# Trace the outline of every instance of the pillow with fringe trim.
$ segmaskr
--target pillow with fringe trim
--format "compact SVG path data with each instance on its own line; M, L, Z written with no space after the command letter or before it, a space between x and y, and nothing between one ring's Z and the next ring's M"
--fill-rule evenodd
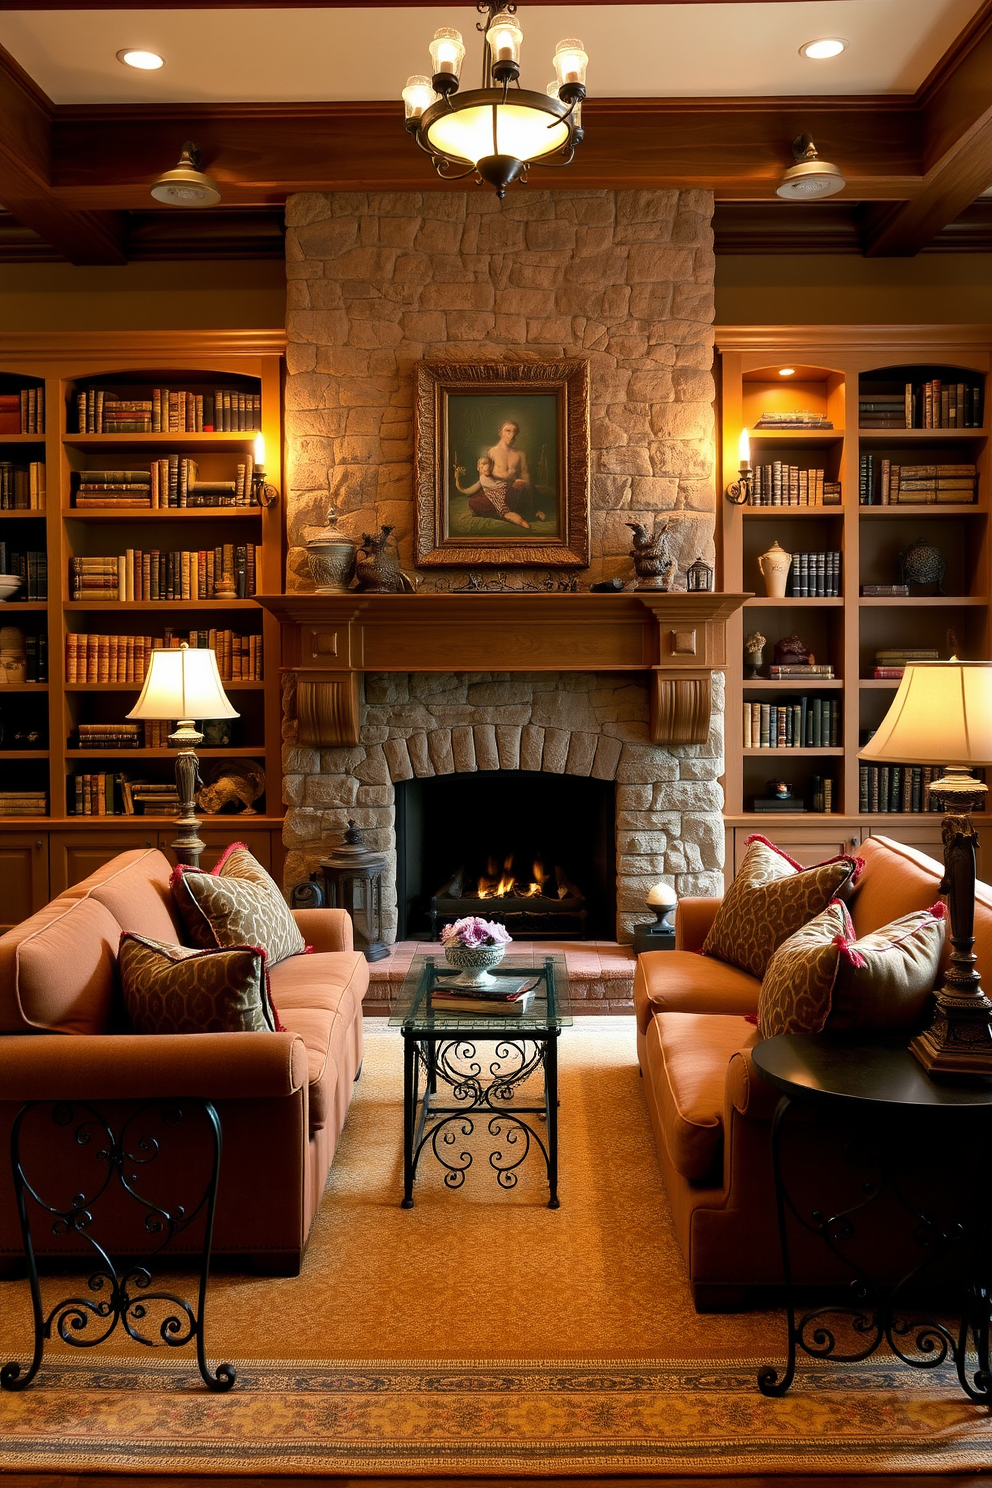
M790 937L775 951L760 988L757 1023L763 1038L786 1033L814 1033L911 1032L919 1028L936 982L944 939L945 904L938 902L931 909L914 911L857 940L847 907L836 899L828 907Z
M204 950L248 944L264 948L270 965L305 951L305 941L277 884L243 843L234 843L226 849L211 873L177 865L171 880L173 895L193 945Z
M268 992L265 951L253 946L232 946L222 950L201 950L158 942L128 931L121 935L118 960L123 999L132 1030L139 1034L184 1034L214 1032L263 1032L276 1030L278 1021Z
M834 897L845 897L854 886L865 864L861 858L843 855L806 869L758 833L747 838L747 851L739 869L720 904L701 951L762 979L774 953L785 940L825 908Z

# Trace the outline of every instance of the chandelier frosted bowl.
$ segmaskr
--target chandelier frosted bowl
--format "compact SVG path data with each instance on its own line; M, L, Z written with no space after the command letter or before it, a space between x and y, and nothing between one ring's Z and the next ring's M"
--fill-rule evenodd
M457 181L471 175L494 186L501 199L508 184L525 176L531 165L568 164L582 139L581 112L588 59L579 40L559 41L554 58L556 80L542 93L519 88L520 58L523 36L514 4L497 5L494 0L482 0L476 7L485 19L476 26L483 35L482 87L462 93L459 89L465 50L460 33L450 28L438 29L430 46L433 76L412 75L402 91L406 128L431 159L440 177Z

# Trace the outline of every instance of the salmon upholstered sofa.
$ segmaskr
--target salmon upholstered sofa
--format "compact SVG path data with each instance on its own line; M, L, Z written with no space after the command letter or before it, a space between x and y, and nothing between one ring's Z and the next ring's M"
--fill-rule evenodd
M189 944L170 891L171 864L162 852L138 850L121 854L0 938L0 1153L8 1153L11 1126L22 1103L32 1100L94 1102L121 1115L150 1098L208 1097L216 1104L223 1141L213 1253L249 1258L254 1268L269 1274L297 1275L363 1057L362 1001L368 984L368 963L353 950L351 921L344 911L323 909L294 911L296 922L314 953L291 956L270 968L272 998L285 1031L149 1035L110 1031L121 1026L116 983L116 958L122 930L164 941ZM24 1255L6 1156L0 1162L0 1267L13 1265ZM38 1230L34 1243L39 1254L67 1252ZM187 1249L198 1247L191 1229ZM172 1249L185 1248L180 1234Z
M720 900L682 899L676 914L676 950L640 955L634 982L638 1061L664 1179L697 1310L729 1310L746 1305L748 1287L781 1284L782 1274L771 1162L771 1122L780 1094L758 1074L749 1053L761 1037L748 1016L756 1013L760 981L739 969L699 953ZM872 836L856 850L866 864L848 904L858 937L910 912L929 907L940 897L941 865L918 851L883 837ZM852 1274L833 1262L820 1237L798 1233L792 1244L793 1275L800 1283L848 1282ZM799 1136L807 1144L800 1156L809 1174L826 1189L838 1179L836 1142L812 1128ZM979 882L976 893L975 930L978 967L992 981L992 889ZM951 949L946 940L941 971Z

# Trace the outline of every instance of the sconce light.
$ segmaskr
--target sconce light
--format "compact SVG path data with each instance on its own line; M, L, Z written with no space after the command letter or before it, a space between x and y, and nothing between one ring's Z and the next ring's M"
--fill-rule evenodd
M151 186L151 195L156 199L169 205L183 207L202 207L215 205L221 201L221 194L214 181L200 170L201 152L193 141L186 141L182 148L182 153L177 166L161 175Z
M260 431L256 437L254 449L254 461L252 472L250 495L250 504L266 508L272 506L278 498L277 488L266 482L264 466L265 456L265 445L264 436Z
M792 142L792 151L796 164L786 170L776 191L777 196L791 200L807 200L824 198L843 190L847 182L838 168L830 162L820 160L811 135L803 133Z
M740 466L738 481L728 484L725 493L727 500L736 505L751 504L753 488L753 476L750 464L749 436L746 428L741 432L739 447Z

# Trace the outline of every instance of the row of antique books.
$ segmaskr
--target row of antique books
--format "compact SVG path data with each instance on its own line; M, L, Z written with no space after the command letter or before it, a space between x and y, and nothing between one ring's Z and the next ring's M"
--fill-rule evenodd
M873 675L875 680L901 680L906 666L914 663L940 660L937 648L901 647L893 647L876 651Z
M47 814L47 792L43 790L6 790L0 792L0 817L11 816L43 816Z
M792 597L839 597L841 593L841 552L836 550L808 553L795 553L789 573L790 593Z
M779 704L745 701L743 705L743 743L745 748L767 748L771 749L837 747L841 742L841 713L839 700L804 696Z
M824 468L803 468L778 460L754 467L752 475L752 494L750 504L756 506L808 506L839 505L841 501L841 483L826 480Z
M862 429L887 428L980 428L982 421L982 393L979 384L949 383L935 378L918 385L906 382L901 393L864 391L859 396L859 422Z
M14 393L0 393L0 434L45 434L45 391L43 386L22 389Z
M46 491L45 462L33 461L26 467L19 467L8 461L0 461L0 510L44 510L46 505Z
M134 748L169 748L169 735L176 726L172 722L157 720L140 720L131 722L111 723L80 723L77 727L75 738L75 748L91 750L124 750Z
M80 772L68 778L67 802L70 815L125 815L174 816L178 814L180 806L174 783L132 780L123 772Z
M24 634L25 665L26 663L25 681L29 683L47 683L49 679L48 652L48 638L45 632L34 632Z
M971 504L977 499L977 469L973 463L954 463L899 465L887 459L869 453L860 455L859 470L859 505L922 504Z
M75 398L78 433L251 432L261 427L261 394L235 389L217 389L208 393L154 387L144 390L141 396L130 397L103 389L90 388L78 391Z
M0 541L0 573L20 576L22 583L21 588L17 595L17 599L37 601L46 600L48 596L47 552L40 550L22 550L13 548L5 541Z
M184 601L247 598L256 593L256 575L261 559L261 549L253 544L224 544L212 549L170 551L128 549L118 556L74 557L69 560L69 591L71 600L85 602L104 601L133 602L156 601Z
M889 813L896 812L919 813L944 810L930 799L930 784L943 774L943 766L895 765L862 764L859 769L859 811L866 813Z
M73 507L83 510L120 509L124 511L167 508L224 508L257 505L252 499L253 457L249 455L236 465L234 479L200 479L198 462L190 456L175 454L150 461L148 467L117 470L82 470L77 473L77 481L72 497Z
M69 633L66 637L66 684L113 682L133 683L139 686L144 682L152 649L179 645L183 640L193 647L209 647L215 651L220 676L223 681L261 681L263 676L263 641L260 635L239 633L211 628L191 631L182 635L169 631L162 637L140 635Z

